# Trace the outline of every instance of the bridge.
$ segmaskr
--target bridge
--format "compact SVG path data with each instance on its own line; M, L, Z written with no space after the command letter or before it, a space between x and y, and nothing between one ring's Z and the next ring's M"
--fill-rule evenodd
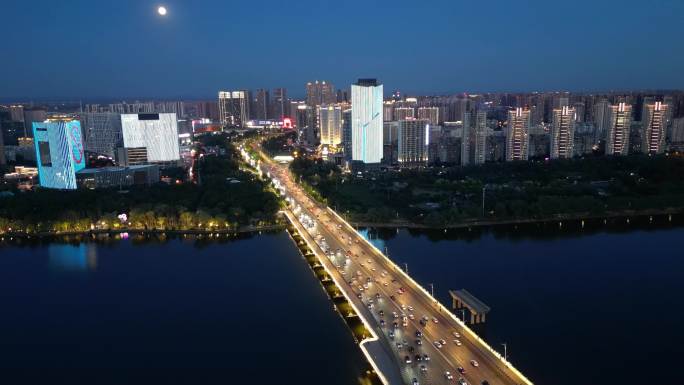
M485 304L466 290L463 289L459 290L448 290L452 298L452 308L457 309L466 308L469 310L471 317L471 324L484 323L486 319L486 314L490 312L491 308Z
M333 210L311 199L296 182L285 166L272 161L261 151L262 162L251 160L270 180L287 202L287 207L282 210L290 222L297 230L370 332L370 337L360 342L361 349L385 385L414 384L448 384L460 382L472 385L533 385L530 381L452 313L383 253L371 244ZM243 156L250 157L244 150Z

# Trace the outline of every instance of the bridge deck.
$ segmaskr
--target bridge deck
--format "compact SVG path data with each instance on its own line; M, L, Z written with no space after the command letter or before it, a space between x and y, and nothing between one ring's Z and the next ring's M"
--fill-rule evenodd
M460 290L449 290L450 295L454 298L459 300L465 304L469 308L473 311L479 314L486 314L492 309L484 303L466 290L462 289Z

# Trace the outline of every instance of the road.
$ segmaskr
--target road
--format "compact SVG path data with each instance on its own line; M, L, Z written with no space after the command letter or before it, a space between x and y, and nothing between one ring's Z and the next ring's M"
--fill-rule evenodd
M344 279L342 289L357 306L368 309L370 327L383 339L393 355L405 384L488 384L497 385L532 384L509 364L505 362L474 333L457 320L455 316L437 301L390 260L368 242L332 210L311 199L293 179L285 165L263 162L261 168L272 178L288 200L290 209Z

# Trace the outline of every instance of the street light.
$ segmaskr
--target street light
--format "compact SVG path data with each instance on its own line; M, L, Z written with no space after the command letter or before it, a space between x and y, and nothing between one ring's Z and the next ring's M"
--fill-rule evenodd
M507 357L507 343L501 343L502 346L503 344L504 350L504 361L508 362Z
M408 264L406 263L404 263L405 271L406 274L408 274Z
M431 294L434 299L434 284L432 283L429 284L431 288Z

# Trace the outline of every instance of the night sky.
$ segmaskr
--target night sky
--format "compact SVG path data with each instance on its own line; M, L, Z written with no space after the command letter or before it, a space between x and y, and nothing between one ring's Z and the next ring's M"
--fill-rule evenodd
M384 1L362 0L327 1L321 0L258 1L228 0L173 0L158 2L143 0L31 0L4 0L0 5L0 34L3 38L0 53L0 98L86 98L109 97L214 98L219 89L287 87L291 95L302 96L306 80L330 79L337 88L345 88L359 77L378 77L385 85L386 92L396 89L419 94L496 91L568 90L573 91L684 88L684 51L682 21L684 6L683 0L584 0L564 1L486 0ZM160 4L168 7L168 16L161 18L155 11Z

